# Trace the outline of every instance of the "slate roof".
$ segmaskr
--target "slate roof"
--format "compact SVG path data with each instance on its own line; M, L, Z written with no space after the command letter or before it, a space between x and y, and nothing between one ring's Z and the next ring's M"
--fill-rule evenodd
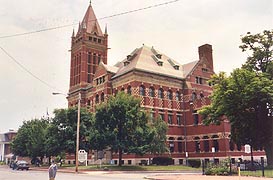
M114 78L118 77L129 72L133 70L137 70L151 73L166 76L175 78L182 79L186 78L189 73L191 72L198 62L199 61L194 61L190 63L183 65L174 60L168 56L160 52L152 47L149 47L145 45L141 47L136 49L123 60L119 62L114 65L117 69L116 74L112 77Z
M90 4L81 23L79 26L78 32L80 32L82 28L86 28L86 30L89 34L90 33L96 32L98 36L103 36L103 34L100 27L95 14L93 9L91 5L92 4Z

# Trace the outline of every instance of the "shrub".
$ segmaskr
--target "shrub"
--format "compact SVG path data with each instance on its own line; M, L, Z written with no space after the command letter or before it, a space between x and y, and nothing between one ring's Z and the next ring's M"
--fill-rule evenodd
M153 164L160 165L173 165L174 163L173 159L169 157L154 157L152 161Z
M201 160L199 159L189 159L188 162L189 166L193 167L194 168L199 168L201 165Z
M210 163L208 163L206 168L205 169L205 174L208 175L229 175L230 172L229 159L227 159L218 164ZM235 173L235 170L237 169L232 169L232 173Z

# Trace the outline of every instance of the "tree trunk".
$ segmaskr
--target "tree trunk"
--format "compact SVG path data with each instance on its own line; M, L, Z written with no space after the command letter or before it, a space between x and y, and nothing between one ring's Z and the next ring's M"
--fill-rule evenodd
M269 145L265 147L266 156L267 162L268 167L273 167L273 143L270 143Z
M122 149L120 147L118 151L119 151L119 166L122 166Z

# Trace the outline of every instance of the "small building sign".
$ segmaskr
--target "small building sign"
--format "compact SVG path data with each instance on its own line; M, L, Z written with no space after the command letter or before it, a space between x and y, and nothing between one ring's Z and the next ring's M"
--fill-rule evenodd
M251 146L248 144L247 144L243 147L245 147L245 153L247 153L247 154L251 153Z
M79 150L78 154L78 158L79 162L83 163L83 162L87 161L87 152L84 150Z

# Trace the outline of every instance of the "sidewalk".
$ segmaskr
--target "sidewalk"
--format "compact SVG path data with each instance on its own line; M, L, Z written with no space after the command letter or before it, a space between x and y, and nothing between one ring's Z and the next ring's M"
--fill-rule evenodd
M149 175L145 177L145 179L154 180L202 180L200 179L205 180L270 180L270 178L259 177L241 176L242 177L236 176L209 176L197 174L187 173L183 173L165 172L164 174L161 172L154 172L153 171L154 175ZM79 174L80 173L87 174L96 174L121 173L125 173L127 172L115 171L96 171L80 170ZM75 170L73 169L60 168L59 170L58 168L58 172L69 173L75 173ZM49 170L45 167L33 167L29 170L40 171L46 171Z
M185 175L179 174L173 175L175 174L171 174L167 175L158 175L149 177L149 176L144 179L157 180L202 180L200 179L205 180L268 180L271 178L255 177L250 177L244 176L238 177L240 176L215 176L197 175Z

